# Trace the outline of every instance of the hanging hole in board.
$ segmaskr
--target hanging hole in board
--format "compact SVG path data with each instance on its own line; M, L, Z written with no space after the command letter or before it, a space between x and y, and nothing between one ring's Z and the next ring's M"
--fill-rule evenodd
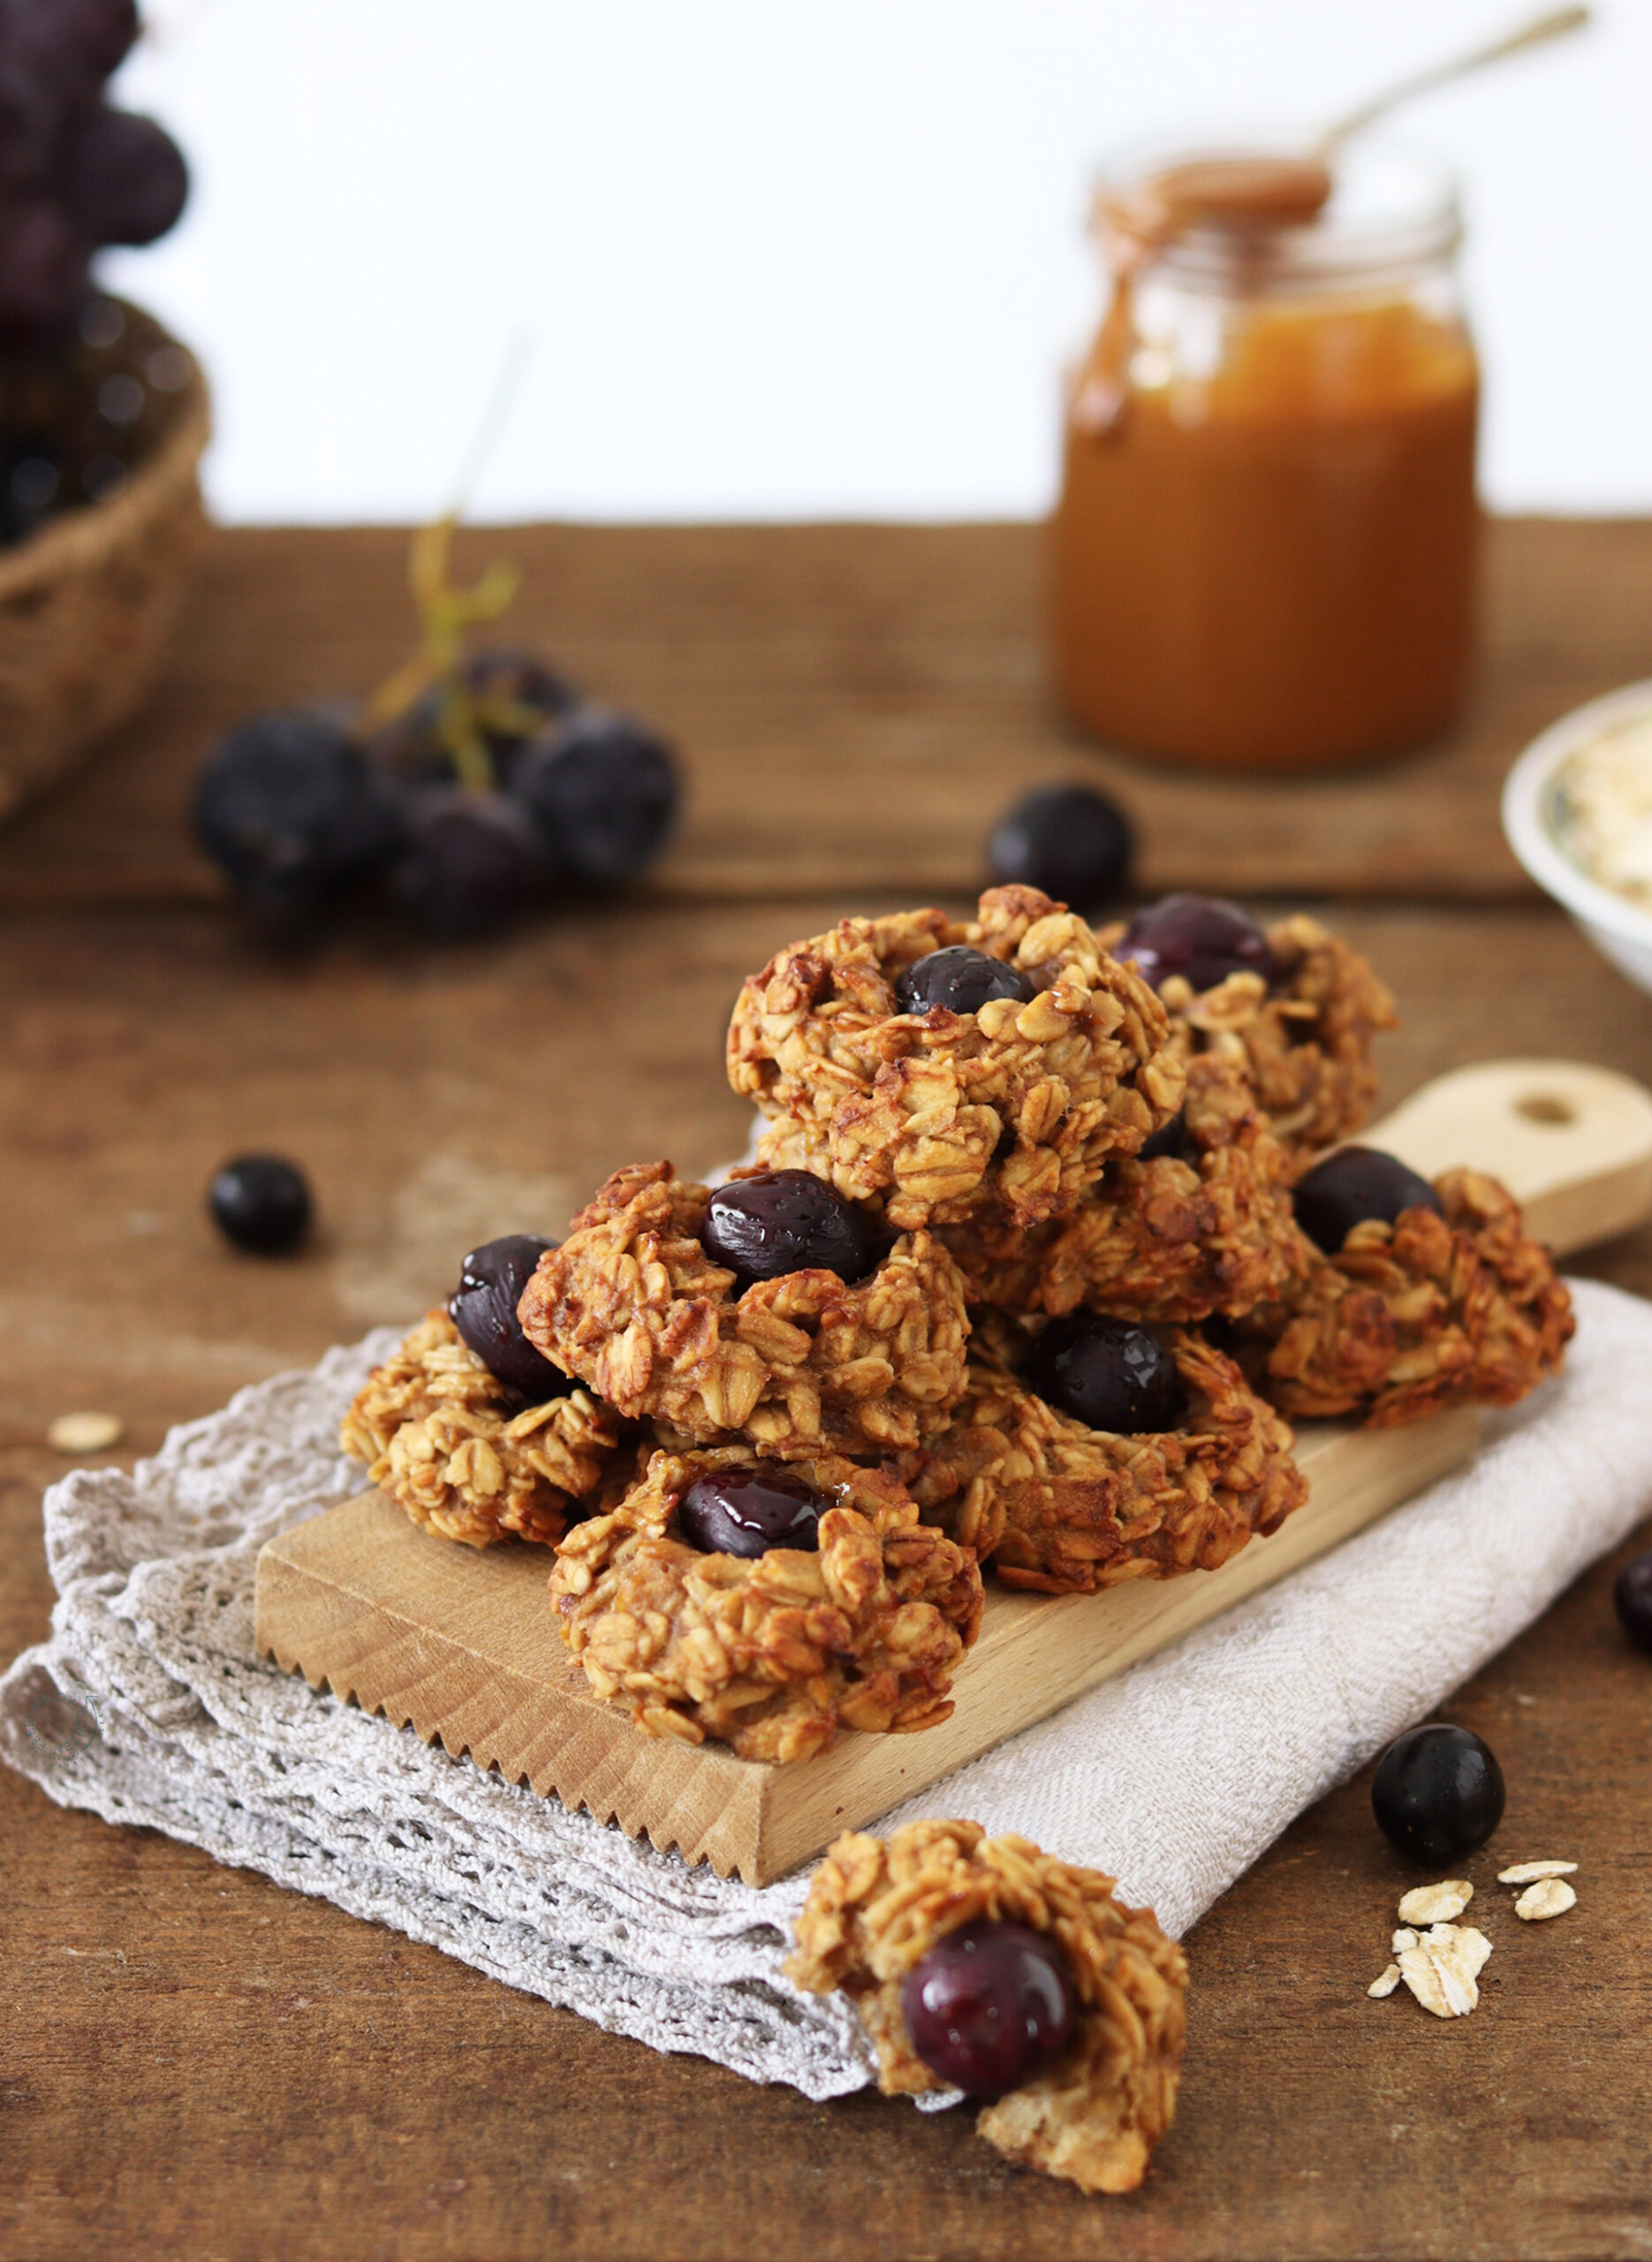
M1515 1102L1515 1112L1527 1120L1544 1126L1569 1126L1578 1121L1579 1111L1571 1100L1557 1093L1538 1091L1523 1096Z

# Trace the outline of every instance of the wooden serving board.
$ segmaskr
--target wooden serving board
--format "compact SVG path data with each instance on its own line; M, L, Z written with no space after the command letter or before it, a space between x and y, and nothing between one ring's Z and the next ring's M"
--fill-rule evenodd
M638 1733L623 1709L595 1697L557 1633L546 1590L547 1556L525 1544L472 1552L426 1534L377 1492L360 1496L265 1546L257 1570L258 1647L319 1685L545 1794L754 1884L768 1883L854 1828L1333 1546L1468 1455L1479 1432L1474 1409L1459 1409L1394 1433L1324 1427L1301 1433L1299 1460L1310 1478L1310 1499L1270 1540L1252 1542L1216 1574L1133 1583L1095 1596L1047 1597L989 1589L981 1636L954 1681L955 1712L941 1726L906 1736L845 1734L828 1753L792 1765L745 1762L716 1745L694 1746Z
M757 1885L783 1875L827 1844L1344 1541L1467 1457L1478 1438L1478 1414L1462 1408L1397 1431L1370 1431L1323 1423L1300 1431L1297 1459L1309 1480L1309 1499L1271 1539L1253 1541L1218 1572L1061 1598L989 1590L981 1636L954 1681L954 1714L939 1727L909 1736L845 1734L830 1752L789 1766L744 1762L716 1745L693 1746L640 1734L623 1709L595 1698L558 1636L547 1595L544 1551L515 1544L475 1552L428 1536L378 1492L365 1493L269 1543L257 1565L257 1642L284 1667L514 1780ZM1497 1173L1526 1200L1533 1227L1565 1249L1626 1228L1652 1206L1652 1096L1611 1072L1550 1062L1510 1062L1443 1078L1365 1136L1431 1173L1470 1158Z

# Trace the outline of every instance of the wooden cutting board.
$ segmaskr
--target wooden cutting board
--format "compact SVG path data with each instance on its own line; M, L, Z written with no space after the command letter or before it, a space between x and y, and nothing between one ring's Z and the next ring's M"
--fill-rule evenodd
M257 1644L284 1668L539 1792L754 1884L771 1882L830 1842L1346 1539L1468 1456L1479 1434L1477 1413L1463 1408L1393 1431L1316 1423L1299 1432L1298 1460L1309 1479L1309 1499L1271 1539L1253 1542L1217 1573L1129 1584L1095 1596L1053 1598L989 1590L981 1636L954 1681L955 1712L940 1727L904 1737L845 1734L830 1751L790 1766L743 1762L718 1745L693 1746L641 1734L624 1710L595 1698L558 1636L546 1593L545 1552L517 1544L476 1552L433 1538L376 1492L364 1494L270 1542L257 1567ZM1438 1080L1364 1136L1431 1173L1472 1158L1521 1195L1533 1228L1563 1252L1626 1229L1652 1210L1652 1096L1626 1078L1582 1065L1532 1061L1490 1064Z

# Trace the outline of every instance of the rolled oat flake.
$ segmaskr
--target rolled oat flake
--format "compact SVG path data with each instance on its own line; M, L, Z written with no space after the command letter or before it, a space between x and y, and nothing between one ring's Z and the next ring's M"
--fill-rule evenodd
M125 1424L117 1416L103 1412L87 1410L64 1414L50 1423L46 1434L47 1445L55 1451L75 1455L102 1451L116 1445L125 1434Z

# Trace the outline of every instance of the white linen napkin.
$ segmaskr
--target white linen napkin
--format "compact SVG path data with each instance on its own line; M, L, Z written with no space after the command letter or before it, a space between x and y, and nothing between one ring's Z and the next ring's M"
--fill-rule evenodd
M45 1496L48 1558L59 1594L49 1640L19 1658L0 1682L0 1752L61 1803L148 1826L439 1947L482 1970L660 2049L701 2053L754 2079L785 2081L815 2098L845 2093L874 2079L874 2053L844 1999L802 1996L781 1971L806 1873L760 1890L715 1877L446 1754L276 1669L253 1646L254 1570L258 1548L275 1533L360 1489L360 1472L336 1454L337 1423L358 1382L397 1339L384 1330L301 1372L244 1391L220 1414L176 1431L136 1472L76 1471ZM1052 1853L1108 1871L1174 1933L1184 1932L1292 1819L1496 1653L1652 1505L1652 1306L1596 1283L1573 1282L1580 1330L1563 1376L1490 1423L1476 1459L1337 1550L928 1790L889 1820L956 1814L1030 1836Z

